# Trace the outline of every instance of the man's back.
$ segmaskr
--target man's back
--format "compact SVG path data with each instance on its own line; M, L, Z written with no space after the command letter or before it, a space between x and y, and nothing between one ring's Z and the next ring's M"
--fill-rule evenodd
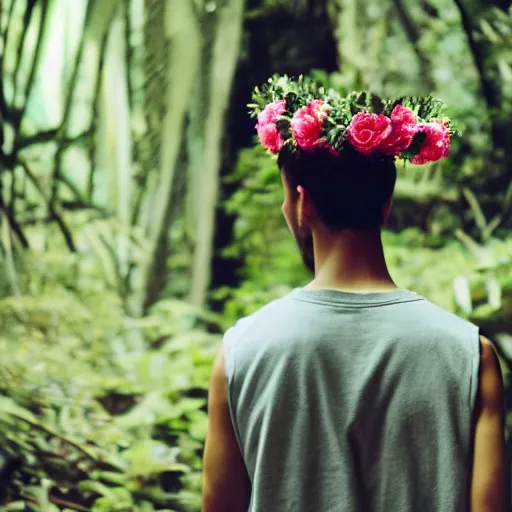
M298 289L240 322L225 335L224 354L228 382L229 404L234 427L252 485L250 511L344 511L469 510L472 450L472 422L478 382L479 354L479 335L476 327L442 310L416 294L404 290L373 294L353 294L337 291Z
M417 510L495 512L507 510L507 484L504 436L503 384L497 357L491 342L479 335L477 328L408 292L398 291L386 263L381 232L390 216L399 158L420 165L448 157L453 128L438 99L416 97L380 100L365 93L339 93L305 77L295 80L284 76L270 78L262 88L255 88L251 108L258 121L255 127L262 147L276 156L284 194L281 210L306 267L315 275L308 287L274 303L239 324L227 334L212 371L208 407L209 417L204 459L203 512L245 512L250 502L251 511L395 511ZM380 293L365 296L324 289Z

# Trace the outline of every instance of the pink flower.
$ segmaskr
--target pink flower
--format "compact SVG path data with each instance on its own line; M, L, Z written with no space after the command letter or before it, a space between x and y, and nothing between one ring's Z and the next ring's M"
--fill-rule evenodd
M450 155L450 131L447 125L441 121L435 121L430 123L418 124L418 132L426 133L426 139L419 154L412 159L412 163L420 165L430 162L437 161Z
M409 124L393 124L391 133L381 144L379 148L384 154L389 155L397 156L402 152L409 148L417 131L417 126Z
M326 104L323 100L316 99L316 100L311 101L308 108L312 109L323 122L328 115L328 113L331 109L330 106Z
M278 118L286 111L286 100L277 100L268 104L262 112L258 116L258 124L263 125L277 122Z
M275 154L279 152L285 141L281 137L276 125L279 118L286 110L286 100L277 100L265 106L267 107L258 115L258 121L256 128L262 146L267 150Z
M384 140L383 140L379 148L384 154L397 156L403 151L407 150L411 144L417 129L416 118L412 110L399 105L394 108L391 117L392 130L388 137Z
M285 141L282 138L279 132L275 123L270 123L261 125L259 123L256 127L259 138L262 145L265 149L275 154L279 153L280 150L284 144Z
M376 152L381 144L392 132L391 119L381 114L380 115L362 112L355 115L352 119L350 124L347 129L347 139L357 150L364 154L368 155Z
M310 104L298 110L294 115L291 121L291 128L297 145L304 149L310 149L318 143L321 136L321 132L323 127L323 122L328 114L323 108L324 102L321 100L313 100Z
M401 105L397 105L394 109L391 115L391 119L392 123L399 124L403 124L416 125L417 121L416 117L413 111L410 109Z

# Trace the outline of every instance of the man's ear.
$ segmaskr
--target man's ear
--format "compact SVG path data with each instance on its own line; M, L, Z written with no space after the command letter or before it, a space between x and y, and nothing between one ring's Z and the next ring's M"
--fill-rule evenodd
M389 219L392 207L393 199L392 195L386 202L383 209L382 220L382 226L386 225Z
M297 216L300 229L301 228L310 228L312 223L313 223L316 215L316 210L309 194L307 190L300 185L296 187L299 197L297 203Z

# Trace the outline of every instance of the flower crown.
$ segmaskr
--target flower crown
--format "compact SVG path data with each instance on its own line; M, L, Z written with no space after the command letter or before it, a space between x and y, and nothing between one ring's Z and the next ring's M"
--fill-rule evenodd
M405 97L395 100L384 100L368 92L354 93L343 96L332 89L328 90L311 79L301 76L296 81L285 75L271 77L261 89L255 88L252 98L253 102L249 106L252 117L257 117L256 129L262 146L273 154L278 154L283 146L306 149L322 146L338 156L349 146L365 155L379 154L402 158L416 164L423 164L436 161L448 156L450 151L450 139L455 132L452 121L444 113L444 104L432 97Z

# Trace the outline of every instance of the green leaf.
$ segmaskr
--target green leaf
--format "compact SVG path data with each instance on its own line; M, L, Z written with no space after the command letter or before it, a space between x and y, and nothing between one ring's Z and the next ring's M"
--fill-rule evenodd
M0 507L0 512L14 512L19 510L23 511L26 510L27 504L25 501L16 501Z
M96 470L90 471L90 477L95 481L99 481L106 482L110 484L114 484L118 486L122 486L125 485L128 479L127 474L119 472Z
M130 464L128 473L133 476L149 476L168 471L187 472L191 471L189 467L176 461L176 451L165 444L151 439L147 439L136 443L128 450L124 454Z
M376 114L381 114L383 113L385 108L385 104L382 99L378 96L376 95L372 95L371 100L371 104L372 112Z
M82 492L86 493L91 492L97 494L101 496L105 496L111 498L115 497L115 493L112 488L110 488L104 484L100 482L91 480L84 480L79 482L77 488Z
M6 396L0 396L0 416L6 414L34 423L38 424L40 423L37 419L31 412L24 408L20 406L12 399Z

